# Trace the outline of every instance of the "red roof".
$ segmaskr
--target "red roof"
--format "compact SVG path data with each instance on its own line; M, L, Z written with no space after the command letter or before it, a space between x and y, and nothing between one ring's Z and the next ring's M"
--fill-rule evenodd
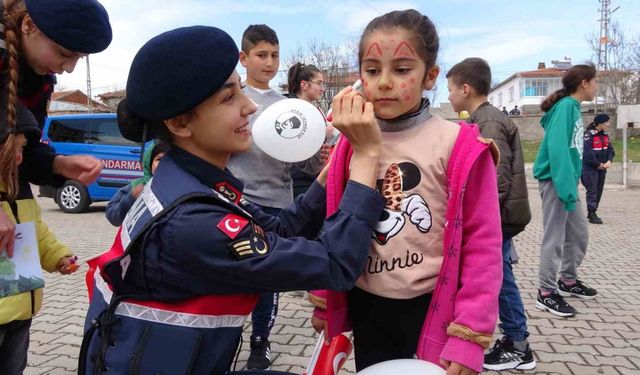
M518 74L523 77L527 78L544 77L562 77L566 71L566 69L552 68L545 68L541 69L536 70L519 72Z
M109 92L98 95L102 100L105 100L115 98L122 98L126 97L126 93L125 90L119 90L117 91Z
M86 94L79 90L75 90L71 91L65 91L53 92L51 96L51 101L55 101L73 103L83 105L87 105L88 98ZM107 108L98 102L91 100L92 107L97 108Z

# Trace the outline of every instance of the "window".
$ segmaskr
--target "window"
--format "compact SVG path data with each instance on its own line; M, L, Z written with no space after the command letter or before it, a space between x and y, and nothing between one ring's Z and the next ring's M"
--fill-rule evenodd
M498 96L498 107L504 106L503 105L503 93L499 93Z
M529 78L525 79L520 82L520 88L521 96L530 97L538 96L539 97L543 97L548 95L554 91L562 87L561 78L545 78L544 79L538 78Z
M509 89L509 102L513 102L515 100L514 93L515 89L512 85Z
M50 139L55 142L78 143L85 143L85 139L89 136L90 130L90 123L87 119L80 120L76 119L72 120L62 119L64 120L56 120L52 121L49 127L48 134Z
M491 105L495 105L494 102L494 98L492 95L490 98L489 96L489 101Z
M121 134L118 127L117 119L94 119L92 122L92 136L91 143L98 144L120 145L125 146L137 146L137 144L124 138Z
M48 135L52 142L79 143L102 144L128 146L137 146L137 144L124 138L121 134L118 127L117 119L113 118L103 118L97 119L86 118L82 119L63 119L53 120L49 126Z

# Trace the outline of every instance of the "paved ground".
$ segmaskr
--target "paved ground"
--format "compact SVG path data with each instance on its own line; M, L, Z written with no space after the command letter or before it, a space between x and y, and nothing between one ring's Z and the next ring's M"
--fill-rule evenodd
M606 224L598 226L590 225L590 248L581 270L584 279L599 290L601 295L593 301L569 301L581 312L577 317L567 319L557 318L533 308L537 283L537 263L541 233L540 200L536 189L530 190L534 221L514 240L521 258L516 272L529 317L530 340L539 366L529 373L544 374L640 374L640 204L640 190L623 190L613 187L605 191L601 208L599 212ZM26 374L72 374L76 372L78 355L85 312L88 305L85 291L83 270L69 277L57 275L47 276L44 308L33 322L29 364ZM304 369L315 344L315 337L309 323L310 305L300 293L288 293L281 297L280 312L272 334L273 369L301 373ZM104 204L96 204L89 213L78 215L62 214L51 200L40 199L44 218L61 239L67 242L82 260L108 249L116 230L104 220ZM247 355L246 333L245 344L239 358L238 369L244 366ZM354 373L353 361L349 360L344 373Z

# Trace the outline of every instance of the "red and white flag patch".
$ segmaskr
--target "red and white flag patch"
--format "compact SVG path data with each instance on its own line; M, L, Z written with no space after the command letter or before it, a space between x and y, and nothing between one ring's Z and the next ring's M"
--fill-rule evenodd
M217 225L218 228L229 237L234 240L236 237L249 222L249 220L237 215L230 213L223 217L223 218Z

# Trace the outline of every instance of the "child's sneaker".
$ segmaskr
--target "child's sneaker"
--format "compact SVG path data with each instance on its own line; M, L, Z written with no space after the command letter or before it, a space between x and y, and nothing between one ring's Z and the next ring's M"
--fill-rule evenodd
M548 311L554 315L562 317L569 317L574 316L577 312L574 308L564 301L564 298L560 295L558 290L556 290L552 293L546 296L542 296L540 290L539 290L537 295L536 308Z
M574 296L583 299L593 299L598 294L597 291L581 281L582 280L577 279L575 284L571 286L567 286L562 280L558 280L559 291L560 295L566 297L570 296Z
M537 366L531 349L528 343L525 352L520 351L515 348L512 340L505 335L501 340L497 340L492 348L488 353L484 355L484 362L483 367L488 370L498 371L514 369L519 370L532 370Z
M254 369L267 370L269 369L271 364L270 354L270 344L268 339L262 339L258 337L250 341L250 353L249 357L247 361L247 369L250 370Z

